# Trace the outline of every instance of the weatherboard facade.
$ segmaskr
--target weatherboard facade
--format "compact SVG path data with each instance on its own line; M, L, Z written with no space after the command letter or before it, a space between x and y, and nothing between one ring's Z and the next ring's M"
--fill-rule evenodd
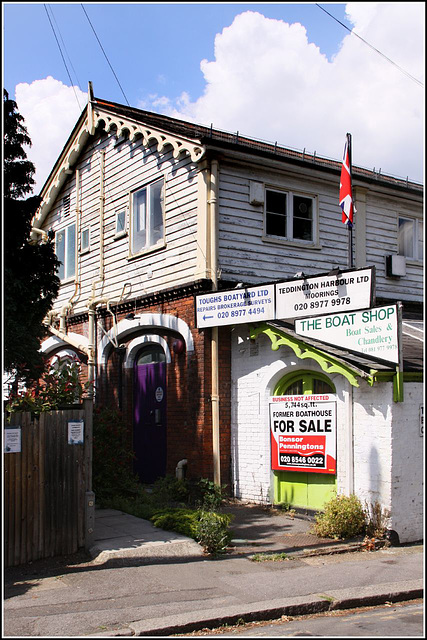
M129 426L129 446L135 448L143 430L161 426L165 435L152 450L141 448L136 452L141 482L184 468L188 478L214 477L213 432L212 337L218 326L219 414L219 453L222 483L228 485L236 497L260 503L289 502L304 510L319 509L333 492L355 493L372 504L377 500L391 513L389 526L405 539L417 539L420 525L403 526L403 495L409 490L415 511L421 508L419 491L399 469L421 464L419 440L408 439L402 451L393 444L403 438L397 417L420 410L422 384L411 383L409 401L395 403L392 380L366 379L358 369L349 371L286 341L278 348L262 327L274 317L273 301L275 284L329 274L328 282L336 281L336 271L346 269L349 240L338 208L339 165L311 157L278 156L272 147L262 154L254 143L240 143L183 122L97 100L92 97L42 191L43 203L33 222L39 231L53 231L69 268L49 320L51 335L41 346L48 356L72 352L78 355L87 376L94 360L94 403L120 408ZM420 305L423 297L422 260L407 258L404 278L387 275L386 256L398 253L399 216L422 223L422 190L414 185L361 175L354 185L358 218L354 231L355 268L361 278L374 266L376 298ZM269 398L299 394L298 385L323 389L334 398L335 473L321 474L272 469ZM279 211L281 224L289 224L290 238L275 233L278 203L286 203L286 214ZM147 459L158 456L163 462L146 477ZM156 384L151 388L143 373L151 367ZM151 228L152 239L146 247L138 243ZM361 306L374 303L370 293ZM284 391L288 374L290 391Z

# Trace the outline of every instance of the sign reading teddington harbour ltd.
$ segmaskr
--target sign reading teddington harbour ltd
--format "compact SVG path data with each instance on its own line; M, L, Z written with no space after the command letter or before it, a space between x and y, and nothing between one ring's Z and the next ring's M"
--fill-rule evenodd
M329 274L312 277L304 277L277 283L203 294L196 296L196 320L198 328L229 325L314 316L333 311L344 311L368 308L373 304L374 287L375 283L374 267L368 267L363 269L342 271L336 274Z

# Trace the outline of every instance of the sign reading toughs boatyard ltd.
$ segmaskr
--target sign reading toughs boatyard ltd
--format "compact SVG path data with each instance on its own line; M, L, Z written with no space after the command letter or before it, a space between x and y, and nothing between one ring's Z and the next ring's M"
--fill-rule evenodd
M196 316L198 328L258 322L274 319L274 284L209 293L196 296Z
M360 270L347 270L334 274L300 278L288 281L245 288L240 288L197 295L195 299L197 328L201 328L276 320L282 320L319 315L330 312L369 308L373 303L375 280L375 267L368 267Z
M295 321L295 332L299 335L317 339L329 344L343 347L352 351L379 358L388 362L400 364L399 337L399 305L389 305L391 306L373 308L362 311L334 314L307 319Z
M363 269L342 271L334 275L327 275L312 277L304 277L299 279L276 284L276 319L282 319L312 316L333 312L369 308L372 304L374 285L373 266Z
M336 474L336 394L317 394L316 395L272 396L269 403L271 442L271 466L272 470L310 472L330 474Z

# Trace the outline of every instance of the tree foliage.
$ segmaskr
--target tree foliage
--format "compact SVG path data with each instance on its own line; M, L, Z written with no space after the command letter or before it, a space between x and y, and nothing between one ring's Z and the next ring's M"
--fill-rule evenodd
M41 339L47 334L42 322L58 293L60 281L56 274L59 264L55 254L52 237L46 242L38 244L30 244L31 222L40 200L37 196L24 197L31 194L35 183L34 179L35 167L27 158L24 146L30 146L31 142L24 124L24 119L18 112L16 102L9 99L8 93L4 90L4 206L3 210L4 246L4 370L11 373L16 371L17 377L27 382L38 379L44 365L42 355L39 350Z

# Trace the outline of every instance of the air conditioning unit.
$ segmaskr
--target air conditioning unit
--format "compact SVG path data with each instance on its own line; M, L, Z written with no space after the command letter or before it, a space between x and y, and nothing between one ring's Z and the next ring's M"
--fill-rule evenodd
M399 255L390 255L386 257L386 275L389 277L401 277L406 275L406 257Z

